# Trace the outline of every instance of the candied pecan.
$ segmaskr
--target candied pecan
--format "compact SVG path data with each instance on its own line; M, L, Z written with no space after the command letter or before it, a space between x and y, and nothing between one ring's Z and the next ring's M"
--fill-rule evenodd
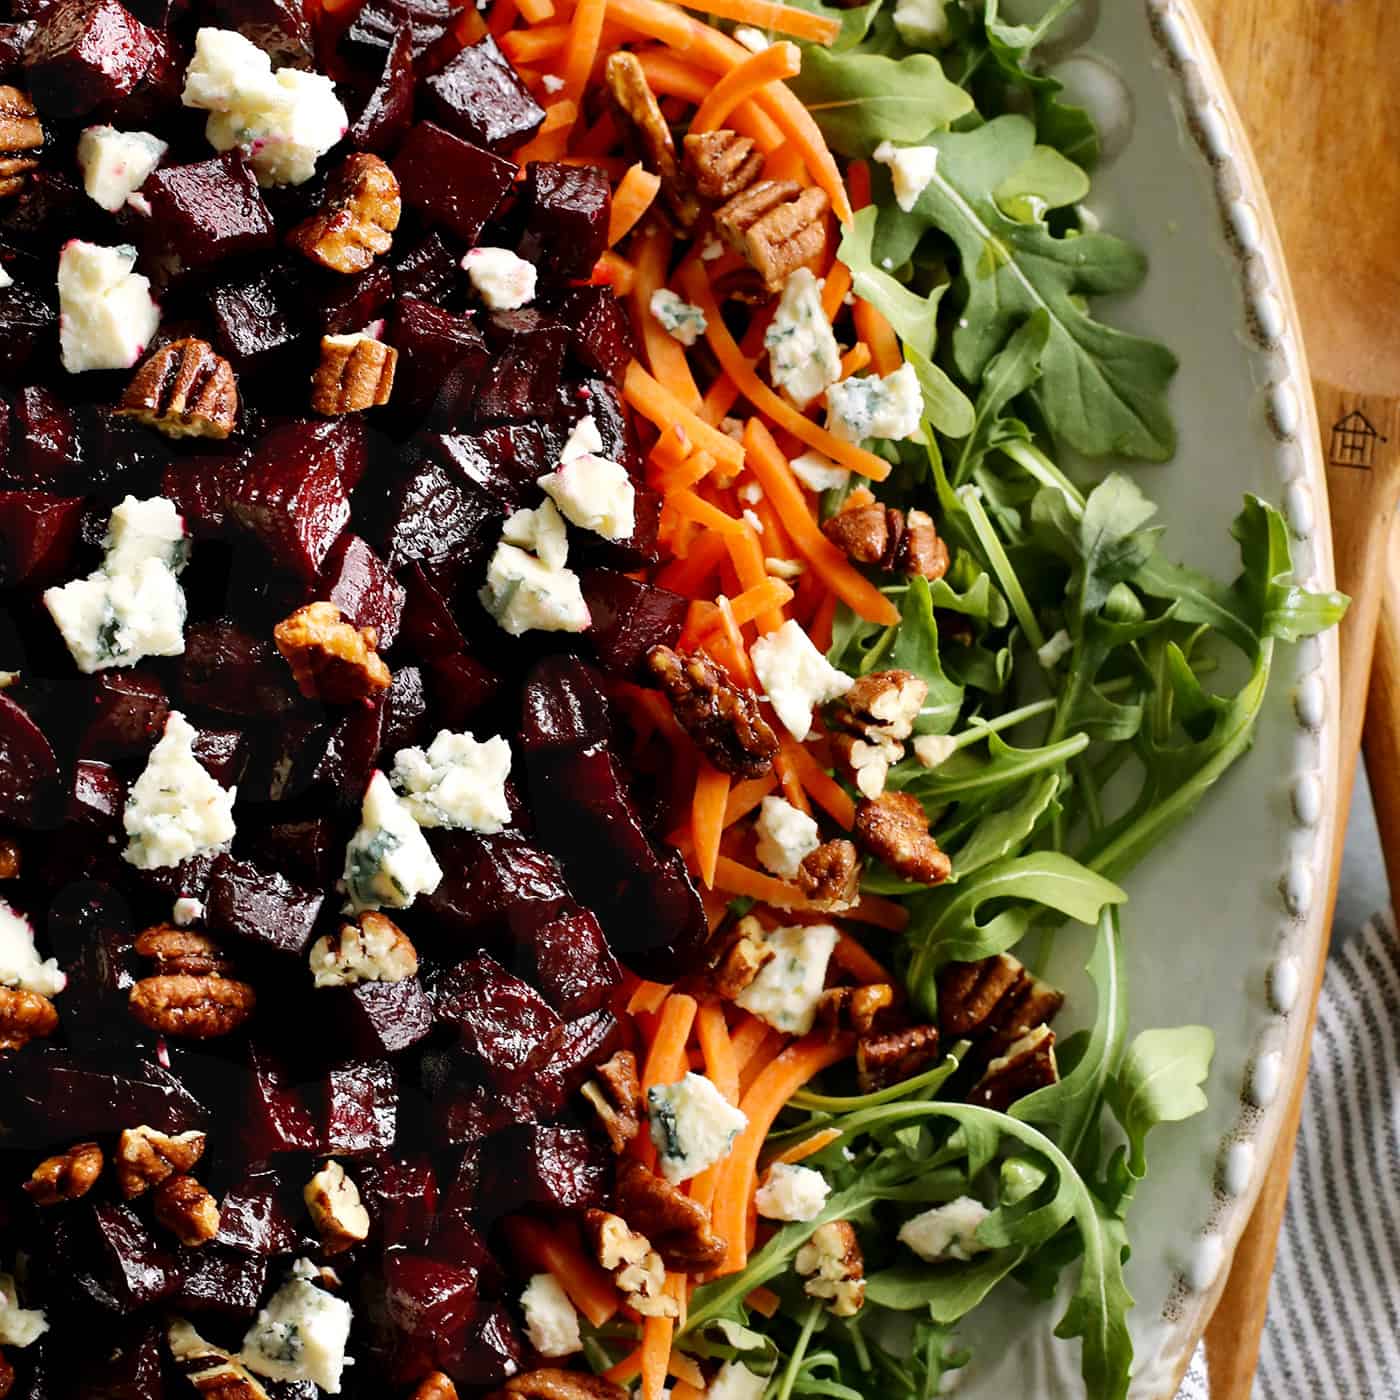
M255 992L250 984L217 976L199 976L176 974L149 977L137 982L129 993L129 1008L139 1022L156 1033L180 1038L205 1039L227 1034L241 1026L252 1014L255 1004Z
M871 1092L908 1079L932 1065L939 1055L939 1033L932 1025L924 1025L862 1036L857 1043L857 1071L862 1092Z
M71 1147L64 1152L45 1159L34 1170L23 1188L37 1206L47 1207L78 1199L89 1192L102 1172L105 1158L101 1148L96 1142L82 1142Z
M808 1296L824 1301L831 1314L838 1317L852 1317L860 1311L866 1298L863 1254L854 1229L848 1221L836 1220L821 1225L798 1251L794 1260L795 1271L805 1279L804 1291Z
M831 1033L847 1030L864 1035L874 1031L897 1001L894 986L886 983L876 983L858 987L846 986L831 988L822 993L817 1005L817 1021Z
M811 907L828 912L839 912L850 908L858 901L861 865L855 845L846 839L835 839L824 843L804 857L798 867L796 882Z
M943 577L950 565L950 555L947 545L938 535L932 517L922 511L910 509L904 520L904 531L893 556L885 566L890 571L913 576L920 576L932 581Z
M387 403L392 391L398 356L398 350L367 334L324 335L321 340L320 361L312 377L311 408L318 414L335 416L364 410Z
M422 1380L414 1391L411 1400L458 1400L458 1392L452 1380L441 1372L433 1372Z
M49 1036L58 1027L58 1015L52 1003L44 995L30 991L0 986L0 1051L22 1049L30 1040Z
M905 756L904 746L898 742L877 736L869 741L851 734L839 731L831 735L831 748L836 767L854 784L864 797L871 799L878 798L884 793L890 769Z
M348 156L329 177L319 209L289 231L286 242L319 265L342 274L356 274L368 268L377 256L389 252L402 213L399 183L391 168L379 156L357 152Z
M730 684L712 662L698 652L682 656L666 645L656 645L647 652L647 666L669 696L677 721L716 768L735 777L757 778L769 772L778 749L778 738L759 712L757 697Z
M508 1379L500 1394L522 1400L627 1400L628 1392L602 1376L553 1368L543 1368Z
M755 980L762 968L776 956L775 950L765 941L763 929L758 920L749 915L738 922L728 941L724 946L711 972L711 980L717 995L732 1001Z
M7 838L0 838L0 880L16 879L20 874L22 865L20 848L16 842Z
M0 197L10 197L20 191L28 174L38 167L38 159L25 153L38 150L44 143L43 129L29 96L21 90L9 85L0 85Z
M278 650L291 668L298 689L307 698L342 704L354 703L390 686L392 675L377 651L378 637L374 627L357 628L345 621L339 609L329 601L316 601L299 609L275 625L273 636Z
M797 268L810 263L822 253L826 244L826 218L830 202L825 192L815 187L804 189L789 181L760 180L722 205L715 213L715 224L722 237L756 269L770 294L780 291L788 275Z
M868 851L884 862L892 871L907 880L926 885L938 884L947 879L953 870L951 862L928 831L928 815L919 801L909 793L884 793L876 799L864 799L857 806L855 832Z
M115 413L145 423L171 438L198 437L226 439L236 426L239 402L237 387L232 366L205 341L187 336L164 345L141 363L123 394Z
M688 133L683 141L685 167L702 198L718 202L727 201L748 188L758 179L765 160L752 139L726 127L701 133Z
M623 1159L619 1164L615 1194L616 1209L631 1228L648 1239L669 1269L687 1273L709 1270L725 1256L726 1243L712 1231L708 1209L634 1159Z
M156 973L164 975L188 974L193 976L222 975L232 972L232 965L214 939L193 930L165 924L145 929L137 938L134 946L138 955L156 961Z
M121 1131L115 1161L115 1167L118 1183L125 1198L132 1199L177 1173L189 1172L202 1156L206 1141L205 1134L195 1129L171 1136L143 1125Z
M266 1390L233 1356L203 1339L187 1321L177 1318L171 1322L167 1332L168 1345L176 1364L198 1394L208 1400L269 1400Z
M892 669L861 676L832 709L831 718L843 728L869 741L884 739L901 742L910 738L928 692L927 682L907 670Z
M212 1240L219 1231L220 1211L212 1195L193 1176L177 1174L169 1177L156 1186L152 1195L153 1214L158 1222L173 1233L182 1244L188 1247L198 1247Z
M1001 1055L991 1060L968 1096L968 1101L979 1106L1005 1111L1012 1103L1038 1089L1057 1082L1059 1075L1054 1051L1055 1035L1047 1025L1040 1024L1014 1040Z
M950 962L939 971L937 983L940 1026L945 1038L977 1040L999 1036L1008 1043L1040 1023L1052 1020L1063 1004L1063 993L1032 975L1015 957L1003 953L974 962Z
M370 1220L356 1185L336 1160L332 1159L304 1186L303 1198L322 1243L323 1251L328 1254L343 1252L368 1237Z
M901 513L872 499L858 499L854 492L842 508L822 524L822 533L853 562L873 566L880 564L889 548L893 525L897 527ZM869 497L869 492L861 492L860 497Z
M592 1208L584 1212L584 1230L600 1266L611 1274L616 1285L636 1312L643 1316L677 1317L679 1310L676 1300L664 1291L665 1269L662 1259L645 1236L631 1229L625 1220L616 1214Z
M6 1400L13 1388L16 1377L15 1370L2 1351L0 1351L0 1400Z
M408 936L388 917L376 911L367 911L357 915L356 922L343 924L337 931L321 936L313 945L309 955L315 986L319 988L354 985L364 981L400 982L416 975L419 967L417 951Z
M640 1131L643 1115L643 1103L635 1055L629 1050L620 1050L595 1069L595 1077L583 1086L581 1092L594 1108L615 1152L621 1154Z
M696 222L700 212L698 201L688 187L677 159L673 136L648 82L640 61L630 52L619 50L610 55L605 66L605 81L615 109L635 136L646 166L660 177L662 192L677 222L687 229Z

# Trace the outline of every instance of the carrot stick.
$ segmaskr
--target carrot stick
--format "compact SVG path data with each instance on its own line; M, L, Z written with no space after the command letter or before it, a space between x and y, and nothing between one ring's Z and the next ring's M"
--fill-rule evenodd
M872 362L872 354L870 346L863 339L841 356L840 363L840 378L845 379L867 367Z
M683 1380L678 1380L671 1390L671 1400L704 1400L704 1389L696 1387Z
M607 7L606 0L577 0L564 53L564 62L561 68L564 85L561 96L580 103L596 57Z
M695 999L682 993L672 993L663 1005L656 1032L646 1058L642 1076L642 1087L644 1092L657 1085L673 1083L684 1076L686 1063L686 1046L698 1009Z
M800 892L792 885L744 865L730 857L721 854L716 861L714 886L731 894L750 897L780 908L801 907L805 902Z
M786 605L794 597L794 591L788 584L778 578L766 578L763 582L756 584L730 600L734 621L741 626Z
M578 1310L596 1327L602 1326L616 1314L622 1300L611 1279L582 1249L571 1237L554 1223L547 1224L526 1216L514 1216L503 1221L503 1228L513 1252L533 1270L552 1274Z
M561 52L568 40L570 25L561 23L554 25L542 25L536 28L511 30L501 35L499 39L500 47L515 64L532 64ZM501 0L496 0L498 8Z
M595 266L593 281L611 285L619 295L629 294L635 278L635 270L630 262L620 256L614 250L610 249L604 252Z
M856 940L842 932L833 951L832 958L837 965L862 985L873 985L883 983L897 985L891 973Z
M763 1071L783 1050L786 1038L781 1032L771 1030L760 1045L742 1068L740 1079L741 1096L747 1091Z
M750 529L742 536L726 537L726 546L737 575L745 590L734 602L736 619L742 622L750 621L750 614L740 618L740 599L776 580L769 579L764 559L764 549ZM782 600L775 604L766 603L751 614L759 634L765 634L779 628L785 619L781 609L792 598L792 590L785 585L786 594L772 594Z
M630 232L653 202L660 186L660 176L646 170L639 162L629 168L614 192L609 219L608 246L612 247Z
M800 9L768 0L680 0L688 7L759 29L769 30L829 46L841 32L839 23Z
M698 106L705 98L714 82L713 74L689 63L668 49L641 50L637 55L649 84L658 95L678 98ZM737 131L753 140L761 152L766 154L780 149L784 142L783 134L771 119L751 102L732 113L730 124Z
M667 1368L675 1327L675 1320L668 1317L648 1317L644 1319L641 1353L641 1400L662 1400L665 1389Z
M729 775L722 772L706 761L701 760L697 774L691 810L691 827L700 874L706 887L713 887L715 867L724 830L723 818L730 786Z
M656 1012L671 993L671 986L643 980L639 982L626 1006L627 1012L634 1015L640 1012Z
M640 332L647 360L657 381L689 410L698 410L702 398L692 376L684 347L665 330L649 310L653 294L664 286L673 243L671 233L658 221L652 221L638 233L630 250L636 273L630 297L634 324Z
M517 6L522 17L530 24L535 25L553 17L555 13L555 9L552 0L517 0Z
M817 650L824 653L830 649L832 641L835 611L838 599L834 593L825 593L808 630L812 641Z
M661 569L655 579L657 585L686 596L694 596L718 566L725 551L725 537L717 532L701 535L685 559L672 562Z
M783 730L780 737L785 753L796 769L798 778L804 789L839 825L849 831L854 824L856 805L843 789L821 767L811 753Z
M739 535L745 533L747 529L745 522L727 514L716 506L698 496L688 488L673 490L667 497L667 503L684 519L688 519L726 535Z
M759 1018L748 1013L744 1013L744 1020L731 1034L731 1042L736 1061L741 1071L746 1066L768 1035L771 1028Z
M700 1008L696 1020L696 1032L704 1057L707 1075L729 1102L736 1105L739 1100L739 1067L721 1003L710 1002Z
M624 381L624 396L637 412L663 430L678 423L697 446L711 453L720 462L727 463L736 470L743 465L744 451L742 446L691 412L634 360L629 366Z
M563 99L552 104L546 108L546 116L538 131L537 136L547 135L572 126L576 120L578 112L577 102L567 99Z
M868 346L876 372L883 376L894 373L903 363L904 358L896 335L886 318L876 307L861 299L857 299L852 309L853 321L858 335Z
M823 310L829 322L835 320L852 285L851 273L844 263L835 260L826 274L822 291Z
M800 51L791 42L780 42L752 54L727 72L712 88L692 118L689 131L700 133L716 130L721 127L734 109L770 83L792 77L801 70Z
M641 1374L643 1347L639 1346L601 1374L604 1378L620 1385L627 1385Z
M809 1137L791 1146L776 1156L773 1161L788 1164L795 1164L824 1149L842 1136L840 1130L829 1128L820 1130Z
M488 24L489 31L498 39L511 29L518 14L518 7L515 0L494 0Z
M726 805L724 817L725 826L728 827L757 807L776 785L776 779L770 774L760 778L745 780L732 786Z
M705 1384L704 1376L697 1363L689 1356L673 1348L668 1361L668 1374L675 1378L679 1384L672 1391L672 1400L674 1400L682 1385L695 1394L702 1394Z
M759 481L795 545L832 591L865 619L886 625L899 622L899 613L890 600L853 567L844 554L822 534L786 459L765 425L755 417L747 421L744 434L747 465Z
M747 1295L745 1299L746 1304L766 1318L771 1318L776 1314L781 1305L781 1298L774 1292L765 1286L760 1286Z
M725 326L702 268L692 265L682 270L681 281L687 297L704 311L707 321L706 338L721 366L748 401L773 422L803 442L862 475L875 480L883 480L889 473L891 464L856 445L840 439L810 420L761 381Z

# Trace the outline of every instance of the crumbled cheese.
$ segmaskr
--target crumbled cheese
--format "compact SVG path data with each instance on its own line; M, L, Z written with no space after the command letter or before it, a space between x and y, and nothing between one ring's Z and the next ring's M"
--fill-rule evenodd
M914 48L937 48L946 43L950 35L947 7L950 0L897 0L893 13L894 25L905 42Z
M409 808L397 797L384 773L376 771L368 785L362 804L360 825L347 845L343 880L353 910L360 911L384 907L407 908L420 893L433 893L444 875Z
M952 736L925 735L916 737L913 741L914 753L921 765L929 769L937 767L947 760L958 748L957 742Z
M462 259L461 264L473 286L487 307L496 310L518 309L535 298L537 274L535 265L506 248L486 246L478 246L469 250Z
M603 451L603 442L598 425L592 414L586 414L573 425L560 453L559 460L562 465L586 455L601 455Z
M261 185L302 184L315 174L316 161L343 137L348 127L347 111L336 96L334 83L324 75L283 67L274 73L269 56L236 30L205 27L197 32L194 58L187 69L182 101L185 106L209 111L205 136L218 152L242 146Z
M832 1190L824 1177L818 1170L776 1161L770 1168L755 1196L756 1210L765 1218L788 1222L812 1220L821 1212Z
M929 1262L965 1261L991 1248L977 1239L977 1229L990 1213L982 1203L969 1196L961 1196L952 1201L924 1212L905 1222L900 1228L897 1238L921 1258Z
M764 531L763 523L756 513L751 509L745 508L742 513L742 517L749 526L758 534L762 534Z
M151 296L149 279L134 272L138 252L130 245L107 247L72 238L62 247L57 277L61 358L65 369L73 374L96 369L126 369L135 365L159 328L160 309Z
M1056 631L1037 651L1037 658L1041 666L1047 670L1053 670L1059 663L1073 648L1073 641L1068 632L1063 628Z
M320 1274L307 1260L298 1260L291 1278L276 1291L245 1336L238 1359L250 1370L276 1381L310 1381L328 1394L340 1394L343 1369L348 1363L345 1351L353 1319L350 1304L309 1282Z
M414 746L397 751L390 780L415 820L422 826L472 830L494 835L512 820L505 788L511 765L511 749L505 738L496 735L480 743L469 733L456 733L441 729L426 750Z
M939 152L936 147L926 146L897 147L887 140L877 146L873 154L876 161L887 166L891 173L893 189L898 206L905 212L912 211L919 198L935 176Z
M351 986L364 982L397 983L416 975L418 968L417 950L385 916L368 915L356 924L346 924L335 933L317 938L310 951L309 960L315 988Z
M108 125L87 127L78 138L77 159L83 174L85 192L100 206L112 213L119 211L132 195L137 192L167 152L168 144L151 133L142 131L122 132Z
M904 439L915 437L920 432L923 403L922 390L914 367L906 362L894 373L883 378L873 375L849 378L830 387L827 392L827 427L838 437L851 442L859 442L867 438Z
M851 473L849 469L840 466L816 451L808 451L791 460L790 465L793 472L803 484L813 491L818 493L830 490L844 490L849 483Z
M553 501L547 499L536 509L523 508L512 513L503 526L501 538L504 542L535 554L546 568L554 570L562 569L568 558L568 543L565 523Z
M760 484L755 481L748 481L739 487L737 493L741 502L748 506L755 506L764 499L764 493ZM740 433L742 433L742 424L739 424ZM723 420L727 422L738 420Z
M803 859L821 845L818 825L814 819L781 797L770 796L763 799L754 828L757 838L756 856L762 865L776 875L789 880L794 878Z
M796 739L803 741L809 735L814 707L841 697L855 684L854 679L830 665L796 621L790 619L775 631L759 638L752 645L750 653L755 672L780 720Z
M67 979L55 959L41 960L36 947L34 930L28 919L13 909L4 899L0 899L0 985L31 991L50 998L65 989Z
M763 937L763 946L776 954L765 963L754 980L734 998L737 1004L779 1030L801 1036L810 1031L814 1023L817 1004L824 989L827 966L838 939L837 930L829 923L774 929Z
M566 82L564 78L552 73L544 73L541 78L542 84L546 91L551 94L556 94L565 88Z
M822 308L821 292L824 284L807 267L799 267L787 276L774 317L765 334L764 344L769 356L770 377L774 386L786 392L798 407L804 407L840 378L840 353L833 330Z
M561 1286L551 1273L538 1273L531 1277L520 1299L530 1343L541 1356L555 1358L579 1352L582 1348L578 1314Z
M182 895L174 901L172 912L172 922L178 927L188 927L202 920L205 914L205 906L200 900Z
M768 1378L759 1375L737 1360L726 1361L705 1390L705 1400L762 1400L768 1386Z
M111 513L104 543L104 571L111 574L133 571L148 560L157 560L178 574L189 560L190 546L183 519L174 503L163 496L143 500L127 495Z
M700 256L703 261L713 261L722 257L725 251L725 246L719 238L712 236L708 236L702 246L700 252Z
M172 867L200 854L211 854L225 848L236 834L233 810L237 789L222 787L197 760L192 747L196 731L178 711L170 711L161 739L154 745L145 768L132 787L123 813L123 825L129 839L123 858L140 869Z
M19 1306L16 1284L11 1274L0 1272L0 1345L10 1346L21 1349L26 1348L50 1329L43 1310L38 1309L24 1309Z
M630 538L635 529L635 489L624 467L609 459L590 452L561 463L555 471L538 478L538 484L554 501L567 520L579 527L592 530L608 539L621 540Z
M707 318L700 307L686 301L668 288L659 288L653 292L649 302L649 313L671 337L686 346L693 346L707 329Z
M567 568L551 568L540 559L511 544L503 542L497 546L488 567L485 586L480 590L479 599L503 630L516 637L529 630L581 632L587 629L591 621L578 576Z
M763 31L751 26L739 25L733 30L733 38L739 43L754 53L762 52L772 46L772 41Z
M727 1156L737 1135L748 1125L747 1116L727 1101L709 1079L689 1071L679 1082L653 1086L647 1094L650 1135L658 1153L662 1174L673 1183L688 1180Z
M12 277L4 266L0 264L0 289L11 287L15 284Z
M785 580L792 580L798 578L805 572L805 565L803 561L770 556L766 556L764 560L765 571L770 575Z

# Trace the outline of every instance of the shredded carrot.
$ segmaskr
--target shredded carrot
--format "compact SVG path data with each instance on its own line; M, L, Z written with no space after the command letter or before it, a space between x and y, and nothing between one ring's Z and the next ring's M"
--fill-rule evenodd
M635 279L635 270L630 262L620 256L613 249L608 249L602 254L596 266L593 281L612 285L618 295L625 295L629 293Z
M650 49L638 52L637 56L650 85L656 93L679 98L697 105L703 101L714 84L713 74L688 62L668 49ZM753 104L748 104L732 113L731 125L740 134L752 138L761 152L770 153L781 148L785 138L776 124Z
M718 859L724 828L723 819L730 787L730 776L702 759L697 772L692 804L691 826L700 876L708 888L715 884L715 865Z
M882 376L894 373L904 361L897 337L888 321L881 312L867 301L857 298L852 309L853 320L857 333L868 346L876 372Z
M876 895L864 895L853 908L847 911L846 917L854 921L893 932L903 932L909 921L909 911L895 900Z
M756 808L777 784L775 778L770 774L760 778L743 780L731 787L724 815L725 827L729 826Z
M763 546L750 528L741 536L726 536L725 543L732 563L745 592L733 600L736 619L742 622L753 620L759 634L765 634L775 630L782 625L784 618L781 608L792 598L792 590L785 585L786 592L778 603L766 603L752 612L751 616L739 616L748 609L741 609L740 600L752 593L757 601L756 590L778 581L769 578L765 564Z
M843 829L851 830L855 819L855 805L847 793L824 771L810 752L783 730L779 736L784 754L796 769L798 780L804 789Z
M716 861L714 886L733 895L752 897L780 908L800 907L805 901L795 886L744 865L730 857L721 854Z
M763 174L768 179L794 182L804 186L810 185L811 181L801 152L790 143L786 142L777 149L767 154Z
M704 1374L695 1360L679 1350L673 1349L668 1360L668 1374L677 1379L678 1385L672 1389L672 1400L674 1400L681 1386L687 1387L692 1393L702 1394L705 1384Z
M778 578L767 578L730 600L734 620L741 626L755 620L762 615L785 606L794 597L794 591L788 584Z
M760 1286L747 1295L745 1299L746 1304L766 1318L771 1318L776 1314L781 1305L781 1298L774 1292L765 1286Z
M643 1346L639 1346L612 1366L600 1373L604 1378L620 1385L628 1385L640 1375L642 1368Z
M809 1137L789 1147L775 1157L773 1161L788 1164L795 1164L820 1151L841 1137L840 1129L828 1128L820 1130Z
M499 38L511 29L519 13L516 0L495 0L492 6L488 27L493 36Z
M833 593L824 594L808 629L812 642L819 652L826 653L832 646L835 612L838 601L837 595Z
M696 1018L696 1032L704 1057L707 1075L729 1102L737 1105L739 1098L739 1066L735 1056L734 1047L724 1016L723 1008L717 1001L701 1006Z
M646 1058L642 1076L642 1088L644 1092L657 1085L672 1083L683 1077L686 1063L686 1046L698 1009L695 999L682 993L672 993L662 1006L659 1021Z
M747 528L743 521L727 514L716 506L698 496L695 492L685 488L671 491L667 498L667 505L678 513L682 519L687 519L724 534L743 534Z
M606 1324L617 1312L622 1300L611 1279L557 1223L546 1224L527 1216L513 1216L503 1221L503 1229L513 1252L532 1269L553 1275L576 1308L597 1328Z
M782 743L787 731L779 731L780 748L774 759L774 767L782 787L785 799L793 806L806 814L811 815L811 804L801 782L796 765L792 762L791 749L782 748Z
M553 17L555 13L555 9L552 0L517 0L517 6L521 16L531 25L538 24Z
M695 444L736 468L743 465L744 451L742 446L691 412L634 360L627 369L623 387L624 397L637 412L663 430L675 425L681 426Z
M642 1342L640 1350L641 1400L662 1400L664 1393L676 1324L676 1319L669 1317L646 1317L643 1322ZM685 1275L668 1273L663 1287L665 1292L681 1303L685 1297Z
M578 110L577 103L569 99L563 99L552 104L546 110L546 115L537 135L542 136L558 132L562 128L570 128L577 118Z
M842 379L847 378L870 365L872 359L871 348L866 342L861 340L842 356L840 362L840 374Z
M831 265L826 274L822 291L823 311L829 321L835 320L852 285L851 273L844 263L836 260Z
M770 1029L765 1022L748 1013L744 1013L744 1020L731 1034L731 1041L736 1061L741 1071L749 1062L759 1047L770 1033Z
M532 29L513 29L501 35L499 39L500 47L515 64L530 64L552 56L562 51L568 39L570 25L561 23L547 26L542 25ZM496 13L501 7L501 0L496 0L493 10L493 21Z
M747 56L743 61L732 68L714 85L692 118L689 131L701 133L718 129L738 106L767 85L796 75L801 69L801 54L794 43L780 42Z
M698 410L702 398L694 381L684 347L665 330L650 310L652 296L664 287L673 243L672 235L660 221L650 221L634 238L630 250L636 273L630 296L634 323L639 328L647 360L657 381L687 409Z
M704 1389L696 1387L680 1379L671 1389L671 1400L704 1400Z
M640 1012L654 1012L659 1010L662 1004L670 994L671 986L642 980L637 985L626 1006L628 1013L634 1015Z
M883 983L898 985L893 975L856 940L842 932L833 951L832 958L836 965L862 985L871 985Z
M630 167L613 193L607 240L609 248L614 246L631 231L652 204L660 187L660 177L644 168L639 162Z
M701 536L685 559L674 561L660 570L655 581L659 586L686 596L694 596L717 568L725 552L725 537L717 532Z
M756 28L785 34L829 46L840 33L840 23L809 12L769 0L680 0L691 8Z
M741 1097L765 1069L783 1051L787 1038L780 1032L771 1029L758 1048L741 1069L740 1080Z
M564 53L561 75L564 81L562 95L577 102L581 100L596 57L607 7L606 0L577 0Z

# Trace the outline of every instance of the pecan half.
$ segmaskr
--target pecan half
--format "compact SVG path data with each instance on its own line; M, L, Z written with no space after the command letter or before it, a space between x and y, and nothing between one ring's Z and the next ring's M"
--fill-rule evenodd
M817 1021L832 1034L842 1031L852 1031L864 1036L875 1030L896 1002L895 988L890 984L878 983L858 987L846 986L831 988L822 993L817 1006Z
M186 1320L176 1318L167 1329L167 1341L176 1365L198 1393L207 1400L269 1400L268 1394L259 1381L228 1353L204 1340Z
M893 572L923 577L932 581L943 577L950 564L950 554L946 543L938 536L932 517L922 511L911 509L905 518L905 529L897 551L889 566Z
M730 129L722 128L701 133L686 134L683 143L684 165L701 197L716 202L727 201L748 188L759 178L765 160L752 139Z
M138 956L155 960L157 973L164 975L186 974L194 976L223 975L233 971L233 966L213 939L193 930L165 924L145 929L137 938L134 946Z
M663 195L677 222L687 229L699 218L700 206L687 186L677 159L673 136L637 57L620 49L609 56L604 71L605 82L615 109L636 138L645 166L660 177Z
M813 261L823 252L827 241L826 218L829 208L829 197L817 187L802 189L793 182L761 180L726 202L715 212L715 225L721 236L755 268L769 293L778 293L790 272Z
M851 908L858 901L861 865L855 845L846 839L835 839L824 843L804 857L798 868L796 882L811 907L828 912L840 912Z
M154 1188L152 1196L152 1209L156 1220L175 1235L182 1244L188 1247L199 1247L217 1236L220 1222L220 1211L211 1193L193 1177L185 1174L177 1174L169 1177Z
M311 408L317 413L327 416L337 416L387 404L392 391L398 356L397 350L367 334L325 335L321 340L320 361L312 377Z
M389 252L401 215L400 185L391 168L377 155L354 152L329 176L320 208L288 232L287 243L315 263L338 273L355 274L366 270L377 256Z
M677 720L715 767L732 776L757 778L769 772L778 749L778 738L760 713L756 696L729 683L709 659L697 652L683 656L667 646L657 644L648 651L645 664L667 693Z
M905 756L904 745L878 736L869 741L852 734L839 731L831 735L831 747L835 765L857 788L865 798L876 799L884 793L890 769Z
M714 1267L725 1255L726 1243L712 1231L708 1209L634 1159L625 1159L619 1164L615 1197L617 1211L633 1229L649 1240L668 1268L687 1273L704 1271Z
M1013 1041L1002 1054L991 1061L969 1094L968 1101L979 1106L1005 1111L1012 1103L1038 1089L1057 1082L1059 1075L1054 1051L1055 1035L1047 1025L1041 1024Z
M765 941L763 929L758 920L749 915L739 920L729 940L724 946L711 972L711 981L716 993L725 1000L733 1000L755 980L762 968L776 956L775 950Z
M822 533L853 562L869 566L877 566L881 564L890 548L891 539L902 530L902 515L898 510L881 504L866 490L858 489L849 496L841 509L822 524Z
M543 1368L509 1379L500 1394L522 1400L627 1400L628 1392L601 1376L555 1368Z
M584 1230L600 1266L611 1274L616 1285L636 1312L643 1316L676 1317L679 1312L677 1301L664 1291L665 1267L660 1256L645 1236L633 1230L621 1216L597 1209L589 1209L584 1212Z
M7 838L0 838L0 880L17 879L22 869L22 861L20 847L15 841Z
M908 1079L928 1068L939 1058L939 1031L930 1024L863 1036L858 1040L856 1054L858 1078L862 1092L871 1092Z
M400 982L416 975L420 967L417 952L409 937L388 917L376 911L367 911L357 915L356 922L343 924L337 931L321 936L312 946L309 959L316 988L356 985L363 981Z
M358 1187L336 1160L332 1159L304 1186L303 1197L326 1254L333 1254L345 1251L368 1237L370 1226L369 1214L362 1203Z
M170 1136L143 1124L135 1128L123 1130L120 1136L115 1161L117 1179L124 1198L133 1199L177 1173L188 1173L204 1154L206 1135L196 1129Z
M58 1026L57 1011L49 1000L41 994L25 990L0 986L0 1052L21 1049L32 1040L49 1036Z
M137 982L129 994L129 1010L141 1024L160 1034L181 1038L206 1039L228 1034L246 1022L254 1010L256 998L253 986L219 976L154 975Z
M441 1372L433 1372L419 1383L412 1395L411 1400L458 1400L458 1392L452 1380Z
M1016 958L1006 953L977 961L948 963L939 971L937 983L940 1026L946 1038L978 1040L1000 1036L1007 1044L1039 1023L1051 1021L1063 1005L1064 993L1031 974Z
M28 174L38 167L38 160L26 153L38 150L44 143L44 133L33 103L24 91L9 85L0 85L0 197L13 196L20 191Z
M318 601L302 607L274 626L275 645L290 667L299 690L305 697L340 704L355 703L391 686L392 675L377 651L378 635L374 628L356 628L344 619L339 609L330 602Z
M854 1229L849 1222L838 1220L822 1224L798 1251L794 1260L795 1271L805 1279L804 1292L809 1296L824 1301L832 1315L839 1317L852 1317L860 1311L866 1298L863 1254Z
M172 438L195 437L226 439L236 426L239 401L235 377L231 365L206 342L189 336L166 344L141 363L123 394L115 413L145 423Z
M915 883L934 885L946 880L952 872L951 861L928 831L929 819L921 803L909 793L884 793L876 799L864 799L857 806L855 831L867 850L881 860L896 874Z
M907 670L892 669L861 676L830 711L832 720L850 732L870 741L884 739L901 743L910 738L928 692L927 682Z
M104 1153L96 1142L82 1142L71 1147L64 1152L45 1159L34 1170L22 1187L37 1206L47 1207L78 1199L87 1194L99 1178L104 1164Z
M581 1092L593 1107L614 1151L620 1155L640 1131L643 1115L643 1105L637 1063L632 1050L621 1050L595 1069L595 1077L583 1086Z

